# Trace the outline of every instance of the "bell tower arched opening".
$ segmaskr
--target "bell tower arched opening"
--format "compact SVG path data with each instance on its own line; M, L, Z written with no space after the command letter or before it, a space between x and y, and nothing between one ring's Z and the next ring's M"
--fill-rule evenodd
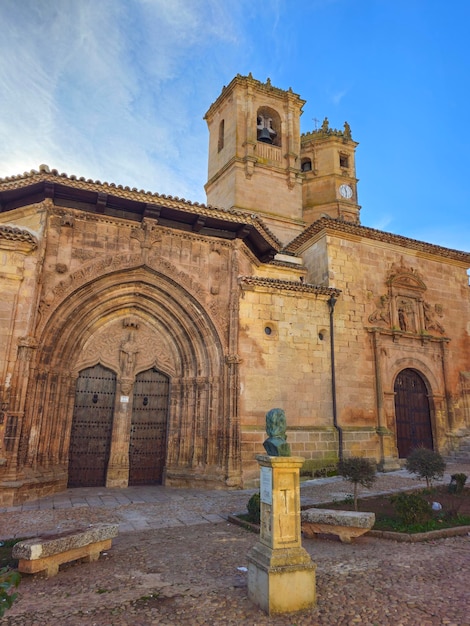
M279 114L275 110L270 107L263 106L258 109L256 126L257 130L257 140L266 143L279 147L281 146L281 120Z

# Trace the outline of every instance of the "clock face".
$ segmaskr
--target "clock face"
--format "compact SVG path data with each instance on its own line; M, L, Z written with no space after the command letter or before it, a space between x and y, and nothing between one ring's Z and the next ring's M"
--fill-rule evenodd
M346 184L342 184L339 188L340 195L344 198L349 199L351 199L353 195L353 191L351 187L350 186Z

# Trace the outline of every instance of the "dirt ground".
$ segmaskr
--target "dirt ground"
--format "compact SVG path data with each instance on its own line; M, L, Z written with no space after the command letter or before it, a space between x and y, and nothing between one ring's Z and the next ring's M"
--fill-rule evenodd
M458 537L417 544L401 544L365 536L348 545L332 540L304 540L303 544L317 565L317 607L301 614L268 617L247 599L247 573L239 569L247 566L246 554L258 538L252 533L225 522L124 534L118 537L111 550L95 563L77 563L63 566L58 576L48 580L25 575L19 589L20 598L0 622L1 624L29 626L142 626L187 624L226 625L325 625L356 624L385 626L470 625L470 537Z
M258 539L257 535L225 521L227 513L243 510L250 494L243 492L204 492L185 490L135 488L116 491L110 490L72 491L17 508L5 510L0 514L0 537L36 536L46 529L75 527L79 523L118 522L121 529L110 550L94 563L75 563L64 565L57 576L47 579L25 575L19 587L19 599L0 621L1 626L177 626L181 625L234 626L339 626L360 624L366 626L470 626L470 535L437 539L417 543L403 543L365 535L348 545L331 538L302 539L316 566L317 607L299 614L269 617L249 601L247 593L247 554ZM331 498L342 500L352 489L338 478L311 481L300 488L304 504L325 503ZM379 475L375 494L422 486L404 471ZM470 475L470 465L451 465L448 472L462 471Z

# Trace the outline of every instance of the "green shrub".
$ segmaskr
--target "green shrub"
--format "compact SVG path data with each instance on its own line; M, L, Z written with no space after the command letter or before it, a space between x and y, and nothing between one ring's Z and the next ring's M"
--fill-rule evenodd
M408 471L426 480L427 489L431 486L432 481L438 479L442 478L447 464L439 453L423 447L420 447L413 450L407 458L405 466Z
M407 526L415 524L422 524L432 518L432 508L428 501L420 494L412 493L400 493L392 496L390 500L394 507L402 523Z
M376 469L374 464L366 458L360 457L351 457L338 463L338 473L344 478L354 484L354 491L353 495L354 499L354 507L356 511L358 510L357 493L358 484L366 488L370 488L376 480Z
M0 618L4 616L5 611L11 607L18 594L12 592L12 587L18 587L21 578L19 573L6 567L0 569Z
M451 493L458 494L462 493L468 476L464 473L457 473L452 475L451 474L451 479L450 483L447 490Z
M248 521L254 524L260 524L260 493L254 493L250 498L247 504L248 516Z

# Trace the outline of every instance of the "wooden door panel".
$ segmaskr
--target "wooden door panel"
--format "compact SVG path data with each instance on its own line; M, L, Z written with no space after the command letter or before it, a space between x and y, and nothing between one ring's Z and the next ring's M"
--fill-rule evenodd
M395 384L395 405L397 440L397 445L400 458L406 458L413 449L420 446L433 450L433 442L429 403L426 386L421 376L415 371L411 369L404 369L397 377Z
M81 372L77 381L74 410L70 440L68 486L73 487L104 486L106 482L106 474L110 450L116 388L116 374L100 365L96 365Z
M166 457L167 423L169 384L168 377L154 370L150 369L137 375L134 385L133 404L129 452L129 485L161 483Z

